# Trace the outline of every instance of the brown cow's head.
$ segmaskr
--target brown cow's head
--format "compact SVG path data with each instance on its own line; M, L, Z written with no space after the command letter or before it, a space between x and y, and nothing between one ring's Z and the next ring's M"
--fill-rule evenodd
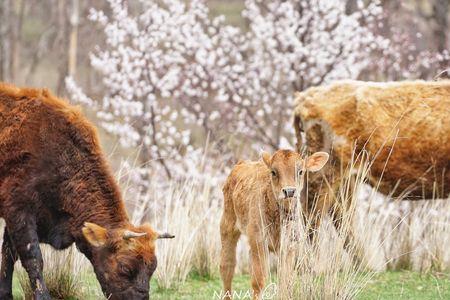
M155 254L155 240L159 238L173 238L173 236L166 234L159 235L148 225L144 225L137 227L131 226L125 229L118 229L110 230L95 224L86 222L82 230L83 234L86 239L92 246L91 260L97 277L101 285L103 292L108 299L125 299L129 300L149 298L149 280L156 268L157 262Z
M266 152L262 153L262 159L271 172L271 178L272 188L275 198L282 202L289 199L293 199L300 193L303 188L305 173L308 171L315 172L320 170L328 160L329 156L327 152L318 152L313 154L305 159L303 159L299 153L289 150L277 150L272 156Z

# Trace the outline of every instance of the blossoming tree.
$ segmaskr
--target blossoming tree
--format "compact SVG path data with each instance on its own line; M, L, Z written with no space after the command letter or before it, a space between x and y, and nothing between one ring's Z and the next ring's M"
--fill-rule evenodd
M186 1L178 0L142 1L139 14L131 14L126 1L108 0L112 11L107 17L104 11L91 10L90 18L102 27L106 38L106 45L91 54L91 64L101 75L105 91L104 98L94 101L84 94L72 78L67 78L67 86L74 100L87 104L94 108L103 128L119 137L120 143L126 147L142 145L141 161L158 160L169 178L173 175L173 168L166 162L173 159L181 162L182 156L203 145L205 136L209 135L214 142L221 142L231 135L236 135L255 147L277 148L290 143L291 111L294 92L339 78L356 78L373 64L372 53L388 51L390 42L375 31L382 17L382 9L377 0L365 5L359 0L356 12L346 13L344 1L276 0L272 1L246 0L242 15L248 27L244 29L226 24L224 17L211 17L205 1L196 0Z

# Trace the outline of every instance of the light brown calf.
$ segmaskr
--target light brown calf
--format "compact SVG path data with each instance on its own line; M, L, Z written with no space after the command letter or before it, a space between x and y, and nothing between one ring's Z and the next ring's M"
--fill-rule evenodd
M296 198L300 194L304 181L305 171L319 171L327 162L329 155L324 152L316 153L304 160L298 153L290 150L279 150L272 155L263 152L261 161L254 162L250 161L240 162L234 167L223 188L224 200L224 211L222 216L220 229L222 246L220 267L225 295L231 298L231 284L236 263L236 245L241 234L247 234L250 247L252 286L254 299L258 298L264 285L266 273L266 249L277 254L279 247L281 222L283 217L289 215L295 206Z

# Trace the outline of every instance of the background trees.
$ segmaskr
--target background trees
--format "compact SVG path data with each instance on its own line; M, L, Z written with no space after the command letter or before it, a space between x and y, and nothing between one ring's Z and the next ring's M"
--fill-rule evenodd
M254 0L228 2L226 9L220 2L195 0L135 1L110 0L106 2L78 0L14 1L4 0L0 7L1 20L0 25L0 78L17 84L46 85L85 107L104 132L127 151L140 146L138 162L145 167L151 161L167 177L176 177L192 167L192 161L199 161L199 154L207 142L214 145L210 151L228 157L238 151L258 150L262 147L272 149L292 144L290 117L294 92L337 79L394 80L431 77L448 64L448 1L378 1L340 0L334 1L280 0L267 2ZM228 16L216 14L218 7Z
M277 148L290 143L290 118L294 92L335 79L356 78L373 63L373 53L389 51L390 41L375 31L382 17L382 7L377 2L366 5L359 3L357 11L347 14L345 2L320 0L314 4L307 0L263 2L248 0L242 13L246 28L227 25L223 17L211 17L207 5L202 1L182 1L144 2L136 14L126 2L109 0L111 13L107 16L105 10L92 10L89 17L103 29L106 39L106 45L95 50L91 56L91 66L101 74L106 95L99 101L92 101L103 129L118 136L122 146L142 146L141 162L158 159L167 175L172 175L166 161L170 159L181 160L182 155L203 144L204 140L196 138L195 133L201 131L200 136L209 136L225 150L224 142L231 135L250 140L253 146ZM69 78L68 83L73 99L86 98Z

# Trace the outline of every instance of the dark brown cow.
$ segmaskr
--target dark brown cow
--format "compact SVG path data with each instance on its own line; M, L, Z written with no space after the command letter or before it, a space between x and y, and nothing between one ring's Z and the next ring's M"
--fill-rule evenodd
M0 83L0 216L6 221L2 250L2 261L0 279L0 299L12 299L11 285L15 260L19 258L29 276L35 299L51 299L42 276L43 264L39 243L48 243L56 249L65 249L75 242L77 247L90 260L105 295L111 299L149 299L149 280L156 267L154 240L170 236L166 234L160 236L147 224L135 227L129 221L119 189L101 152L95 128L75 109L46 90L36 89L21 89Z

